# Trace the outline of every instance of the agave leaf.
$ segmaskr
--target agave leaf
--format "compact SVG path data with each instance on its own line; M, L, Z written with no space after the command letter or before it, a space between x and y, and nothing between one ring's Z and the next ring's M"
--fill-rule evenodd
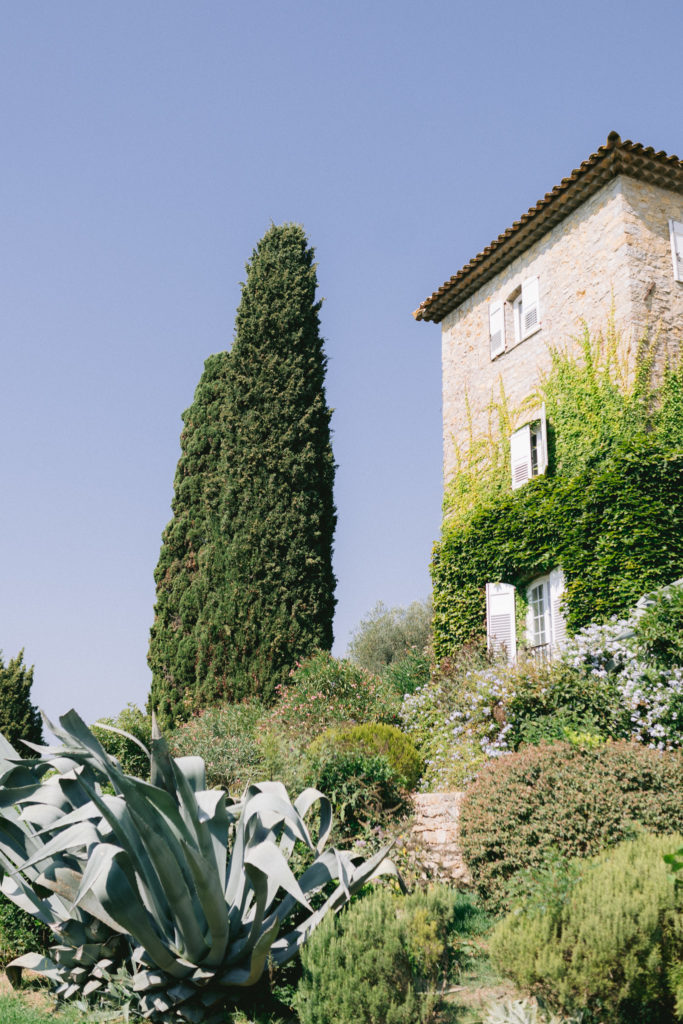
M193 898L194 890L189 886L178 861L160 834L135 812L131 812L139 833L162 888L178 930L180 942L186 957L193 962L199 962L209 950L204 934L201 909L198 901Z
M87 850L90 846L98 844L100 840L97 830L90 821L77 823L56 834L53 838L43 845L20 866L22 871L26 869L49 859L55 855L61 856L63 852L69 849L75 849L82 848Z
M60 915L59 910L66 914L66 909L60 901L55 907L51 899L42 899L37 896L21 876L4 875L0 884L0 891L23 910L40 920L43 924L53 927L60 922Z
M276 920L270 927L264 930L253 948L248 968L232 968L219 978L222 985L244 987L254 985L262 975L272 944L276 938L279 926Z
M310 904L298 881L297 881L280 849L272 843L262 842L249 846L245 854L245 863L259 868L267 882L266 908L270 907L279 889L282 888L307 909L311 909Z
M247 934L233 942L225 960L226 965L232 965L243 959L254 950L262 933L262 926L267 903L268 889L268 875L256 863L252 864L245 860L244 867L244 872L248 879L254 895L254 905L250 925Z
M175 757L174 762L177 770L181 772L191 788L192 792L196 794L206 789L206 773L204 761L201 757L194 756Z
M23 969L27 969L46 977L53 981L59 981L62 976L61 971L57 964L49 958L36 953L28 953L16 958L6 966L5 972L9 981L13 988L18 988L21 983L21 974Z
M210 951L203 961L207 965L214 966L222 962L230 937L230 923L228 911L224 898L221 880L214 865L210 864L192 847L183 841L182 846L193 875L197 892L211 936Z
M227 795L222 791L213 790L200 792L195 794L200 821L205 822L210 835L214 861L222 887L225 883L225 877L227 862L227 842L228 830L235 817L229 812L226 802Z

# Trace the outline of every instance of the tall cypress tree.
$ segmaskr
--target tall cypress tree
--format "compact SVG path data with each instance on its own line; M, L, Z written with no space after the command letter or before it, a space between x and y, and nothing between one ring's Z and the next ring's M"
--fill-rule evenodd
M318 648L331 648L335 581L332 569L332 547L336 516L333 498L334 466L330 436L330 415L324 388L326 362L319 327L320 302L316 302L317 277L313 251L300 225L271 226L252 254L237 314L235 342L231 351L230 384L224 464L225 489L222 510L222 532L228 539L225 550L225 610L231 641L226 668L237 695L256 693L268 701L279 683L285 682L295 660Z
M185 415L181 457L175 482L174 517L166 530L157 572L157 606L148 659L154 674L150 703L164 724L184 718L196 707L256 695L268 701L296 661L318 647L331 647L335 581L331 561L336 515L333 500L334 465L330 439L330 414L323 389L326 361L320 336L314 254L300 225L272 226L252 254L237 315L235 340L230 353L209 359L192 406Z

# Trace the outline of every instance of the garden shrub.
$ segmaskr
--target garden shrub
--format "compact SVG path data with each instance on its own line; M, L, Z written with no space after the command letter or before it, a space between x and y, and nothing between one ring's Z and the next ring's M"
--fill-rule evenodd
M336 825L344 838L356 835L364 829L373 827L381 823L387 811L396 811L405 807L407 802L405 779L391 766L387 757L352 748L323 751L319 759L314 760L309 766L308 782L323 792L331 800Z
M173 756L197 755L205 760L208 786L222 788L233 794L240 794L250 782L259 781L266 777L265 756L261 748L257 731L264 717L264 709L257 703L239 703L220 706L203 710L178 727L168 738L169 747Z
M540 892L517 908L497 925L489 943L495 964L521 987L535 992L565 1011L587 1010L605 1024L634 1022L666 1024L680 1018L674 1009L674 989L683 961L683 894L671 882L662 856L682 842L680 835L653 836L646 834L622 843L592 859L572 862L563 898L554 893L549 900Z
M128 774L145 779L149 777L150 768L148 756L140 746L118 733L102 728L96 723L92 728L93 733L107 752L116 758L124 771ZM145 714L134 703L130 703L114 718L105 718L98 720L101 725L114 727L133 736L149 750L151 745L151 734L152 728L151 715Z
M383 756L397 776L402 778L404 787L410 790L414 789L422 773L423 762L413 742L395 726L382 723L366 723L359 725L327 730L310 745L307 752L312 761L324 761L337 752L357 751L366 754Z
M468 936L481 927L482 917L469 896L440 885L426 892L417 891L407 897L401 897L382 887L356 902L335 918L327 917L302 949L303 976L295 998L295 1005L301 1024L425 1024L433 1019L442 981L452 977L459 967L465 966L469 950Z
M348 656L354 663L374 673L382 674L386 667L405 658L409 650L422 651L426 645L430 635L432 612L431 599L423 602L415 601L405 608L400 607L388 608L380 601L365 617L353 633L348 649Z
M508 907L511 879L523 867L542 867L548 850L554 847L566 856L590 856L635 834L639 826L657 834L683 829L683 757L677 753L654 750L620 740L593 747L563 743L526 748L487 764L467 791L461 810L460 833L462 852L481 895L492 909Z

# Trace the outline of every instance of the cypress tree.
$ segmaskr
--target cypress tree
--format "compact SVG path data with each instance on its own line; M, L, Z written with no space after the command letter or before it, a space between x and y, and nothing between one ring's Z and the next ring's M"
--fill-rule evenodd
M17 750L23 756L32 756L31 752L20 742L24 740L38 744L43 742L41 717L37 707L32 704L30 699L34 668L23 664L23 650L5 666L0 652L0 732Z
M174 482L173 516L163 533L160 557L155 573L157 600L149 647L148 662L153 674L148 710L155 710L161 726L169 727L177 720L187 719L195 706L211 702L215 694L214 662L224 640L220 602L222 554L220 533L221 459L229 354L224 352L208 357L191 406L182 415L184 426L180 437L181 451Z
M335 580L332 569L332 546L336 515L333 498L334 466L330 437L330 415L324 385L326 362L319 327L320 302L316 301L317 278L314 254L300 225L271 226L252 254L237 314L235 340L231 351L230 384L224 464L225 485L221 526L225 538L225 610L230 639L226 669L237 697L254 693L270 701L277 685L285 682L296 660L318 648L331 648Z
M336 515L333 500L334 465L330 439L330 414L323 389L326 361L320 336L314 254L300 225L272 226L252 254L237 315L235 340L231 351L209 359L192 405L185 415L173 505L173 519L165 531L157 574L157 606L148 659L154 675L150 703L163 725L182 720L198 707L254 695L269 701L298 658L331 645L335 582L331 562Z

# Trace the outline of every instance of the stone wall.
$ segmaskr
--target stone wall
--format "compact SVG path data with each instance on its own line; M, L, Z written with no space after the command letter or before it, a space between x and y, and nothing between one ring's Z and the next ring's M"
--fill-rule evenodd
M674 281L667 219L683 220L683 196L620 175L605 186L443 320L442 337L444 444L444 471L446 481L455 467L457 446L466 445L469 439L468 401L475 439L490 430L491 402L500 395L501 382L511 408L516 408L536 389L542 373L550 368L550 347L571 345L585 322L592 331L605 329L612 306L622 341L622 356L633 371L636 343L646 326L661 328L662 347L678 348L683 330L683 283ZM489 345L489 307L492 300L507 300L524 279L538 275L541 329L515 346L508 312L505 352L491 361Z

